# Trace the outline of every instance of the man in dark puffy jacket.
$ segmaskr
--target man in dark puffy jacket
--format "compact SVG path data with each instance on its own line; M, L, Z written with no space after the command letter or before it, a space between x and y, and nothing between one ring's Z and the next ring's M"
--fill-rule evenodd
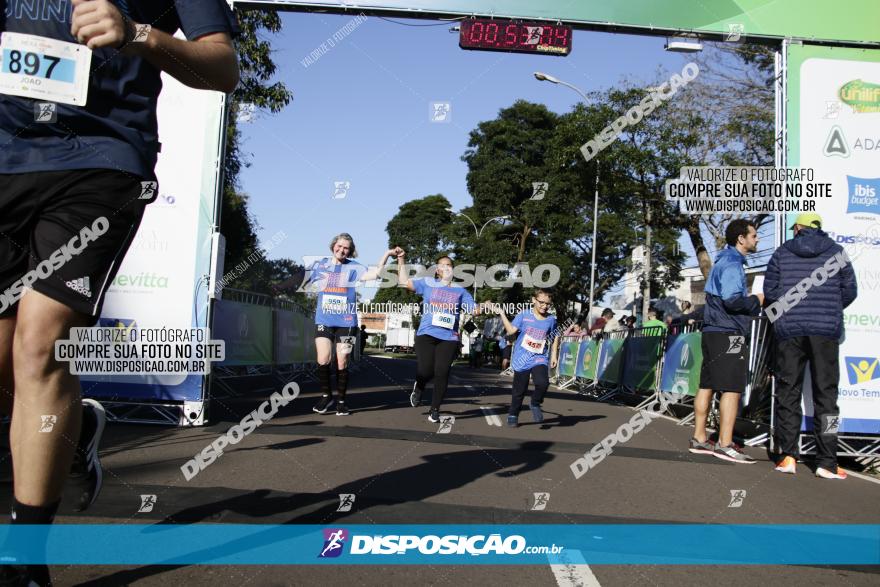
M858 294L854 271L845 251L821 230L822 218L816 213L802 213L794 220L794 237L775 251L768 264L764 289L768 302L767 313L773 324L776 343L776 374L777 387L775 440L782 454L775 470L787 473L795 473L799 444L798 440L802 421L801 396L806 365L809 361L814 411L813 426L817 449L816 476L832 479L845 479L847 474L837 466L837 436L839 413L837 402L839 375L839 341L843 334L843 310L853 302Z
M724 235L729 246L719 252L707 280L705 291L706 300L701 344L703 357L700 379L700 388L695 399L695 428L689 451L696 454L709 454L730 462L748 464L756 461L736 448L732 441L735 420L739 407L740 397L746 386L751 318L760 312L764 296L748 294L744 269L745 255L757 251L758 236L754 224L744 219L738 219L729 223ZM707 439L706 420L713 392L722 392L720 404L720 422L718 443L714 445Z

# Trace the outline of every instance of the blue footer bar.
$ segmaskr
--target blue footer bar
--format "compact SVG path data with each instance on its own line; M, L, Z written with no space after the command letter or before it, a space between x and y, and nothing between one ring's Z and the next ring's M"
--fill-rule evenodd
M418 564L566 564L568 554L577 551L587 564L715 565L719 564L880 565L880 525L525 525L227 525L223 524L79 525L58 524L51 526L0 526L0 563L168 565L193 564L366 564L371 565Z

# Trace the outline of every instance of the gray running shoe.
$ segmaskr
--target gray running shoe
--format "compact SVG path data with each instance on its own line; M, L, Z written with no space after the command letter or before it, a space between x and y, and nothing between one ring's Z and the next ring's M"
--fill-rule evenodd
M414 383L413 390L409 396L411 407L417 407L420 405L421 399L422 390L418 389L417 384L418 383Z
M714 455L715 445L710 439L702 443L695 438L691 438L689 442L689 452L696 454Z
M722 446L719 443L715 448L713 455L723 460L741 464L751 464L756 462L755 459L738 450L734 445Z

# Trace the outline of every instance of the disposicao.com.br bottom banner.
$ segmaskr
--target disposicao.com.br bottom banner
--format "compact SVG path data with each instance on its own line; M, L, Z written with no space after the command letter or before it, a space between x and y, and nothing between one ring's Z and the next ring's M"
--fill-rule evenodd
M0 564L18 563L79 564L293 564L363 564L374 565L401 564L565 564L575 552L577 561L592 564L700 565L705 564L831 564L880 565L880 525L662 525L658 524L598 525L233 525L222 524L82 525L57 524L52 526L0 526Z

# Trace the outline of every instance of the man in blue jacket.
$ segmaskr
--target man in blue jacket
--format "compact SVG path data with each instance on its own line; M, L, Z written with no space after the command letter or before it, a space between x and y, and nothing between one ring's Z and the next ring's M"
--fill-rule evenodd
M794 474L799 453L799 437L802 420L801 398L805 369L809 362L814 407L813 428L817 448L816 475L827 479L846 479L846 473L837 466L837 436L839 413L837 402L839 375L839 341L843 334L843 310L857 298L857 286L854 271L845 251L821 230L822 220L817 213L803 213L797 216L793 225L794 237L776 250L769 261L765 281L765 291L768 302L767 313L773 324L776 343L776 376L777 386L775 440L782 454L775 470Z
M733 445L732 438L741 395L746 385L748 368L748 343L751 325L751 317L759 314L763 299L762 294L748 296L744 269L745 255L757 251L758 237L754 224L744 219L737 219L729 223L725 233L727 247L718 253L706 283L705 292L706 301L701 345L703 357L699 390L695 402L695 431L688 451L697 454L709 454L730 462L748 464L756 462L753 458L740 451ZM706 420L713 392L722 392L720 404L720 424L718 443L714 444L707 439Z

